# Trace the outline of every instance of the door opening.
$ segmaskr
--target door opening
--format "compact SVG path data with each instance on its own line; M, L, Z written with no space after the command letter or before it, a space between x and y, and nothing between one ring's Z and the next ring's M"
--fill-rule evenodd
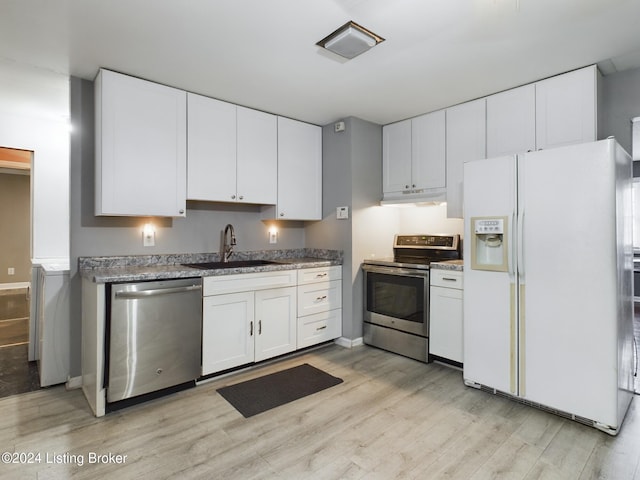
M31 260L31 172L33 155L32 151L0 147L0 374L2 378L0 385L0 397L32 390L39 387L36 361L29 361L29 346L32 320L30 306L32 269Z

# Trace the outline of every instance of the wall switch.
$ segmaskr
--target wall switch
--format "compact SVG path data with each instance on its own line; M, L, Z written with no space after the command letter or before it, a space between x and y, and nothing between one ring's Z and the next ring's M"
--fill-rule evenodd
M277 242L277 231L269 231L269 243L272 244L276 244Z
M15 275L15 268L13 267L9 267L8 270L8 275Z
M336 218L339 219L348 219L349 217L349 208L348 206L344 206L342 207L337 207L336 210Z

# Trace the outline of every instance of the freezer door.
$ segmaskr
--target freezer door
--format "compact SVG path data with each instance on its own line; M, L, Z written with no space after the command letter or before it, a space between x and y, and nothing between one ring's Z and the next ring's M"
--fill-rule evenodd
M516 306L517 294L514 249L514 223L516 211L516 158L510 156L464 163L464 209L465 213L464 232L464 277L465 291L463 300L464 312L464 382L481 384L512 394L517 394L517 323ZM472 265L472 219L485 218L504 218L505 244L508 267L506 271L474 269Z

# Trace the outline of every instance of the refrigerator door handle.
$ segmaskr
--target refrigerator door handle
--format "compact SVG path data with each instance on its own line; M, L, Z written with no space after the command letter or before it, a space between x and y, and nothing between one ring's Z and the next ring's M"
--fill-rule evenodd
M525 278L524 257L524 231L525 211L523 208L518 215L518 222L517 245L517 266L520 283L523 283Z
M516 266L517 261L516 254L517 254L515 246L516 246L516 227L515 229L517 215L515 209L512 213L511 218L509 233L510 238L508 240L508 256L507 260L508 264L508 271L510 278L511 282L515 282Z

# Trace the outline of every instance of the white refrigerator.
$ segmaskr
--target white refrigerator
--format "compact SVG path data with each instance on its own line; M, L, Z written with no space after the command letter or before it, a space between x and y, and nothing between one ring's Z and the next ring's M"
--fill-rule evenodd
M612 139L512 156L467 162L464 166L464 380L467 385L511 397L616 435L633 396L633 319L632 168L630 156Z

